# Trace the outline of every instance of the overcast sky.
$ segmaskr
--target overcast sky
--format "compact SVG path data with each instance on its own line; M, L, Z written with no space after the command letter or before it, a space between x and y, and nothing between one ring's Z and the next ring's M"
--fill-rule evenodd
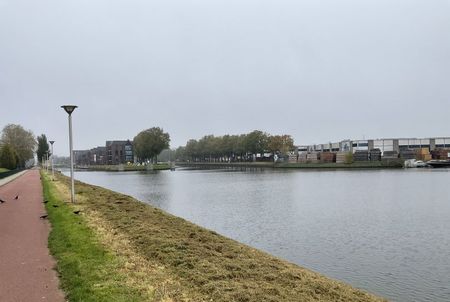
M68 155L67 116L60 107L64 102L79 105L73 116L75 149L86 149L105 144L105 140L133 138L140 130L159 125L171 135L171 147L183 146L189 138L199 138L206 134L237 134L259 129L275 134L292 134L296 144L320 143L355 138L450 136L449 122L450 104L450 0L385 0L364 1L238 0L160 0L0 0L0 128L9 123L20 124L37 135L43 133L55 141L55 154Z

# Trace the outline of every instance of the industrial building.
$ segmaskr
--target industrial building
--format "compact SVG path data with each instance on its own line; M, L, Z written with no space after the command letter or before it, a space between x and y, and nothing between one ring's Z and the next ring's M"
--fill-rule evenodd
M333 161L340 162L344 161L345 154L352 153L354 161L391 159L401 158L404 159L418 159L422 160L439 159L448 159L450 152L450 137L435 137L433 138L389 138L361 140L344 140L340 142L310 145L302 145L296 147L297 154L295 161L300 162L317 162L321 161L328 162ZM292 156L290 161L294 161Z
M386 151L394 151L399 152L406 149L418 149L427 148L431 151L440 148L450 148L450 137L437 137L435 138L386 138L380 139L358 140L344 140L340 142L311 145L303 145L297 147L298 152L310 152L314 151L323 152L351 152L353 153L358 150L363 150L368 151L374 149L380 149L382 154Z

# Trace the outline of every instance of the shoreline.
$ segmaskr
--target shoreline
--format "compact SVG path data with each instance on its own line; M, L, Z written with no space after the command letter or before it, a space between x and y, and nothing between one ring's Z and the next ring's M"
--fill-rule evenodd
M153 171L166 170L170 170L170 165L167 163L158 163L160 164L156 164L145 166L123 165L101 165L83 166L79 166L75 167L76 170L85 171L104 171L119 172L146 171Z
M260 162L246 162L234 163L212 162L182 162L176 163L176 167L213 167L236 168L260 168L283 169L291 169L326 170L341 169L345 170L360 169L403 169L403 160L391 160L390 161L364 162L354 162L349 164L343 163L282 163Z
M235 162L231 163L223 162L176 162L174 168L229 168L248 168L271 169L325 170L353 170L396 169L404 169L403 160L387 160L373 162L369 161L365 162L354 162L349 164L343 163L283 163L261 162ZM148 166L120 165L104 165L76 167L76 170L83 171L99 171L120 172L155 171L170 170L172 166L168 163L161 163Z
M203 228L183 219L164 212L150 205L141 202L131 197L108 190L104 188L86 184L76 181L76 205L60 202L56 208L47 204L50 216L62 209L77 209L81 212L77 223L86 224L94 233L107 251L120 258L123 249L135 256L130 260L126 257L132 287L152 287L147 294L153 296L159 292L158 288L164 287L165 295L173 301L265 301L384 301L384 300L339 281L334 280L218 234L213 231ZM69 178L58 173L56 181L50 181L48 176L42 178L47 190L52 188L59 195L59 199L68 200L68 190ZM143 263L139 267L164 268L151 271L151 276L144 272L139 272L140 279L133 283L136 264L132 259L137 259ZM161 280L171 280L170 287ZM159 299L151 299L147 301L167 301Z

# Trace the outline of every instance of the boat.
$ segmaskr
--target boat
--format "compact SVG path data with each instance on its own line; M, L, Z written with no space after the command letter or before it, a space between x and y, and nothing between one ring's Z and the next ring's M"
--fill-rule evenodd
M415 167L420 168L428 167L428 164L420 160L419 160L415 162Z
M434 168L445 168L450 167L450 160L429 160L431 161L427 161L427 165L428 165Z
M412 160L409 160L405 161L404 166L406 168L422 168L429 167L428 164L420 160L410 159Z

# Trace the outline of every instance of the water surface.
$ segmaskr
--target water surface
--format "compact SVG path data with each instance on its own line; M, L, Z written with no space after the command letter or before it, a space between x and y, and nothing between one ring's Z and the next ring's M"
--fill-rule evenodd
M450 170L338 171L282 171L270 170L187 170L148 172L75 172L76 179L124 193L217 232L300 265L395 301L450 301Z

